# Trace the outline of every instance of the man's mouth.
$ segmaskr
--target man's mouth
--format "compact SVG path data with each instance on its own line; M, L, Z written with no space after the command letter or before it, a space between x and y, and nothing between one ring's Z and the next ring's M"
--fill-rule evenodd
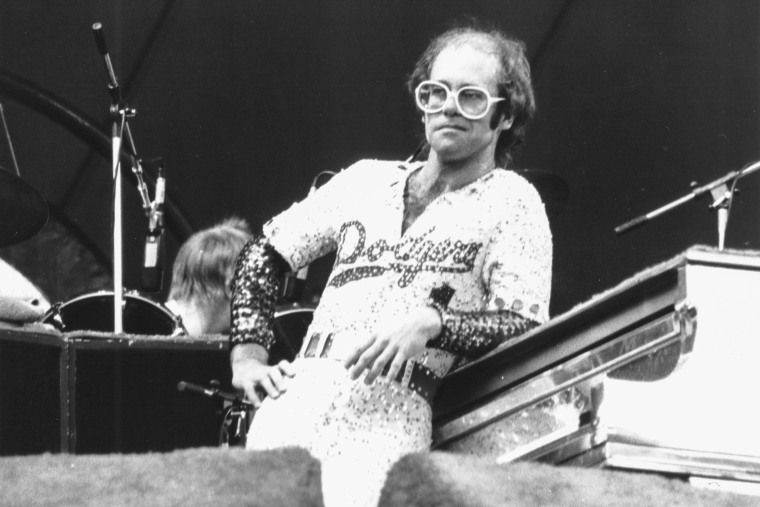
M441 130L451 130L464 131L465 129L464 127L454 124L446 124L438 127L434 130L440 131Z

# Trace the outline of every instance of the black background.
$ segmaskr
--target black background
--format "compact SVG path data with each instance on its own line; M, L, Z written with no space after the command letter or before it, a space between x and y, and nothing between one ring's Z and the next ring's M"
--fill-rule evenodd
M708 210L709 198L686 204L619 238L613 227L689 193L691 181L705 184L758 158L758 27L760 4L754 1L694 0L542 0L485 1L241 0L1 0L0 5L0 69L20 76L63 100L107 132L109 99L103 62L94 43L91 25L100 21L128 104L139 112L130 124L140 156L165 158L169 193L192 229L203 228L230 214L246 217L257 229L268 217L306 195L314 177L323 170L337 170L363 157L402 159L413 153L422 130L418 116L403 84L429 38L466 14L493 23L528 43L539 113L515 166L554 172L570 186L569 201L551 223L555 241L552 313L556 315L654 263L670 258L694 244L717 245L716 214ZM107 265L111 260L110 161L65 128L26 105L0 94L23 178L40 191L60 216L70 221ZM74 296L75 284L62 283L60 252L40 247L31 255L33 241L0 251L55 300ZM759 178L756 174L742 179L728 228L727 247L758 249ZM127 289L139 289L145 221L135 190L124 186L124 271ZM167 267L187 232L174 226L168 233ZM12 166L5 141L0 143L0 166ZM318 286L326 266L314 266L311 285Z

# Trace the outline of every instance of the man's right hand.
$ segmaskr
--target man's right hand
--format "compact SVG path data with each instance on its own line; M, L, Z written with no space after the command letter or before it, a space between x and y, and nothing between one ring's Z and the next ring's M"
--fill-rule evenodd
M286 389L286 378L295 376L295 371L291 363L284 360L273 366L266 365L267 354L264 348L256 344L241 344L235 346L231 354L232 378L233 387L243 390L246 396L254 405L257 409L261 405L262 399L257 391L262 391L272 398L278 398Z

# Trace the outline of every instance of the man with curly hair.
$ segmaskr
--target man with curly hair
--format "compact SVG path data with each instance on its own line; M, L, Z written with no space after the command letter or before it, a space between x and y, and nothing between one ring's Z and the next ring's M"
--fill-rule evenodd
M534 187L507 167L513 148L522 142L535 108L529 68L522 43L498 31L468 27L452 29L433 40L418 62L408 84L424 123L427 160L405 162L362 160L336 175L331 181L266 224L262 233L242 251L234 281L231 353L234 386L243 390L258 408L248 436L248 449L303 446L321 461L325 505L376 505L388 469L403 454L430 449L433 397L442 377L463 357L476 357L548 319L552 254L551 235L544 207ZM299 269L333 249L337 257L297 360L267 366L278 280L284 271Z

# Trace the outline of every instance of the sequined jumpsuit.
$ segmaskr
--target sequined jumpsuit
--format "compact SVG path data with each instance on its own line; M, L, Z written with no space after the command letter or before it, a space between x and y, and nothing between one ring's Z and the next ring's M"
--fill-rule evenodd
M551 279L552 246L548 222L539 195L527 181L513 172L496 169L466 186L436 198L407 230L402 231L406 184L410 175L421 166L365 159L344 170L307 199L296 204L266 224L262 235L242 250L235 279L231 344L253 342L270 348L274 337L271 330L278 265L295 270L336 249L336 260L298 358L294 363L297 372L282 397L265 400L255 417L248 436L248 449L266 449L293 445L306 448L321 461L325 505L376 505L388 468L403 454L429 449L431 434L431 401L438 383L460 357L480 355L507 339L547 319ZM340 361L380 323L402 317L413 307L430 304L440 311L444 330L419 356L407 362L396 380L376 380L372 385L350 380ZM445 294L444 301L430 295Z

